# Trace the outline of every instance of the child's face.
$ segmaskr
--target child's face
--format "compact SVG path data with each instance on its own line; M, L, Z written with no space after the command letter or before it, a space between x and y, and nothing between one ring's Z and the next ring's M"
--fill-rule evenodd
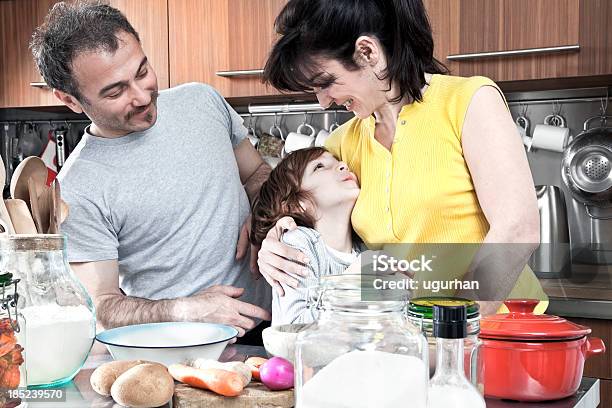
M331 153L325 152L319 157L308 164L302 178L302 189L310 193L319 212L323 212L339 205L346 204L354 205L360 190L355 174L350 171L346 163L338 161Z

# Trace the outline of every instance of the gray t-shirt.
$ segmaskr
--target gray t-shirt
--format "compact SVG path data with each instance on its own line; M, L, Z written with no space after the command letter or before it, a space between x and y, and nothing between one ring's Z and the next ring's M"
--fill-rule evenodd
M241 261L235 261L236 247L240 230L249 214L249 201L241 181L233 150L247 135L242 120L217 92L207 85L192 83L161 91L158 100L158 118L156 124L148 130L113 139L100 138L87 133L67 161L59 176L63 197L70 207L69 215L61 230L67 235L68 258L70 262L81 262L119 259L120 286L126 295L152 299L173 298L190 295L213 285L223 284L246 288L242 300L270 309L271 290L264 279L254 280L250 274L248 257Z
M308 307L308 300L313 294L319 282L319 278L323 276L343 274L352 263L358 259L358 253L362 250L356 245L352 253L342 253L331 248L324 242L319 232L310 228L300 226L296 229L286 232L281 236L281 241L294 248L298 249L306 255L310 261L307 266L309 273L307 277L294 276L298 281L298 288L293 288L286 285L282 285L285 292L285 296L280 296L274 290L272 304L272 325L311 323L317 318L314 309Z

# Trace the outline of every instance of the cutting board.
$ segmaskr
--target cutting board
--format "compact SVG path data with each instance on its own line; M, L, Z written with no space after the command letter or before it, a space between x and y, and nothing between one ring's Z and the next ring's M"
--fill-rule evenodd
M173 408L215 408L219 407L230 408L290 408L294 406L294 389L282 391L271 391L261 383L255 382L251 382L242 392L238 397L224 397L209 391L193 388L183 384L177 384L174 391L173 404Z

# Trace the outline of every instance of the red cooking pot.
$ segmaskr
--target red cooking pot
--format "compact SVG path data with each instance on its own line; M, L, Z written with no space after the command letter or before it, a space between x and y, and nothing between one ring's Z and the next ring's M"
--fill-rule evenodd
M480 373L483 379L485 396L520 401L540 401L561 399L572 395L578 390L583 374L584 363L587 357L605 352L605 345L601 339L593 337L587 338L591 329L552 315L535 315L533 312L538 302L537 300L509 300L504 302L511 313L490 316L482 319L480 336L482 343L480 350L481 362Z

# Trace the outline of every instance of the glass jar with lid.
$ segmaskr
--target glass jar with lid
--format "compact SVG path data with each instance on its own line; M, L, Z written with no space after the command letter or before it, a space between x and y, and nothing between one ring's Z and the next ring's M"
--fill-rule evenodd
M408 308L408 319L415 325L421 328L427 339L429 347L429 360L430 376L433 375L436 365L437 347L436 339L433 333L433 312L434 306L450 307L465 306L467 314L467 336L464 341L464 368L466 376L482 393L483 389L481 382L482 376L478 373L482 369L479 357L479 349L481 342L478 337L480 332L480 309L478 303L472 300L453 297L424 297L411 299Z
M28 388L54 387L70 381L78 372L84 363L94 342L96 323L94 306L90 296L71 270L66 258L65 247L65 238L61 235L15 235L0 238L0 265L2 270L12 273L14 277L20 279L21 290L18 306L27 323L25 330L21 329L17 337L27 352L26 366Z
M415 408L426 408L428 375L428 350L427 341L419 329L409 322L406 316L407 292L381 289L380 277L368 275L335 275L321 278L316 289L310 291L309 304L318 310L317 320L298 335L296 343L296 380L295 384L296 408L372 407L387 408L402 406L408 403Z
M22 315L18 312L18 304L19 296L18 287L19 279L15 279L11 273L4 272L0 274L0 391L0 406L5 407L14 407L21 406L21 401L10 391L22 387L27 387L27 379L24 361L24 350L23 343L16 337L25 330L25 322Z

